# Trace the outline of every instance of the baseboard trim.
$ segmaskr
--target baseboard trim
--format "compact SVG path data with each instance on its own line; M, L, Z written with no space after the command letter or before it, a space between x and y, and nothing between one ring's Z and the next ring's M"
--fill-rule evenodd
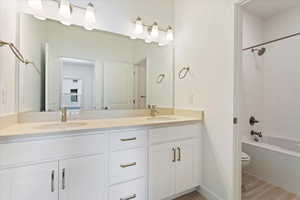
M224 199L220 197L216 194L210 190L206 187L204 186L200 186L197 191L208 200L224 200Z

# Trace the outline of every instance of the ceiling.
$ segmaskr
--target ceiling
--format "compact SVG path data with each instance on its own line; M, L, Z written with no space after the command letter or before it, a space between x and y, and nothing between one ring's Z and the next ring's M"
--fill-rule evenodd
M249 11L255 15L264 19L267 19L279 13L294 7L296 6L300 6L300 0L253 0L243 6L245 9Z

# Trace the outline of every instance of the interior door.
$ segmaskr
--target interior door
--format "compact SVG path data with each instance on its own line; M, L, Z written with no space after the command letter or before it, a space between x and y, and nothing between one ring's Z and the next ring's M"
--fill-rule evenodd
M180 193L197 186L198 176L197 178L197 173L195 174L196 170L201 170L199 169L194 169L198 166L197 164L197 160L196 156L198 155L201 156L196 152L197 150L197 140L185 140L187 141L182 141L177 143L176 146L177 155L176 160L176 193Z
M137 68L137 100L138 100L137 104L138 109L146 109L147 101L147 81L147 67L146 69L147 61L145 60L139 64Z
M12 169L0 171L0 200L58 200L58 162L53 162L51 163L41 164L39 165L29 166Z
M149 156L149 193L149 200L160 200L175 194L175 152L174 143L169 143L165 144L151 146Z
M132 109L134 106L134 89L133 85L134 79L134 66L131 64L119 62L104 62L104 109Z
M60 191L60 200L98 200L105 199L104 191L105 169L105 164L104 155L98 155L94 156L91 156L73 159L64 160L59 162L59 173L60 181L59 185Z

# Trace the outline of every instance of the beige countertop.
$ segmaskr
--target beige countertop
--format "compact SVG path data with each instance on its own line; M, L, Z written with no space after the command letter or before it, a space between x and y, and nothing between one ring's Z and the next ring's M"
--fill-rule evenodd
M30 123L18 123L3 129L0 129L0 141L7 140L23 138L41 136L51 136L61 134L68 134L73 133L75 134L84 132L97 131L101 131L110 129L133 128L162 125L181 123L188 122L199 122L203 119L201 117L193 116L169 115L162 115L154 117L147 116L141 117L132 117L112 118L93 120L79 120L69 121L65 123L57 122Z

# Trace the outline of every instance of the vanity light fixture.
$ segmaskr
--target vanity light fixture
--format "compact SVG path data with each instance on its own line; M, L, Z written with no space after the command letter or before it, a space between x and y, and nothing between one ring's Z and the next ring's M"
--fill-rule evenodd
M143 20L139 17L138 17L135 22L135 26L134 35L138 35L143 33L144 31L144 27L142 21Z
M40 20L46 20L46 18L41 15L43 11L43 9L42 0L28 0L28 4L30 8L31 7L33 9L34 13L34 17Z
M169 26L167 30L166 36L166 40L169 42L174 40L174 34L173 30L171 26Z
M151 37L153 38L157 38L159 36L159 32L158 23L156 22L154 22L153 26L152 24L151 33Z
M60 1L59 10L59 14L61 18L61 23L68 26L70 25L71 11L71 6L68 0L62 0Z
M96 13L94 5L91 3L89 3L86 9L85 16L86 23L85 27L84 25L85 29L89 30L93 30L96 22L96 18L95 13Z

